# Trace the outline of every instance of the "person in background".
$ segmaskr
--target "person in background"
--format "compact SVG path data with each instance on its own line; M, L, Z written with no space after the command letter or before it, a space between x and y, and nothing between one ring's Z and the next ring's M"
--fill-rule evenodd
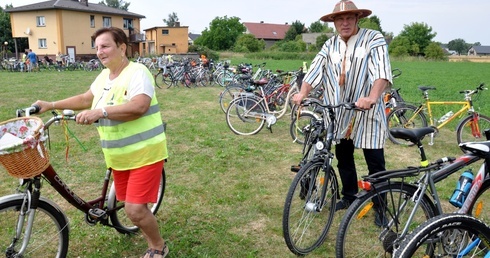
M337 104L345 102L355 102L358 108L365 109L361 112L352 110L339 110L337 116L338 120L335 138L335 155L338 161L338 168L342 183L342 198L335 206L336 210L346 209L355 198L356 193L358 192L357 177L354 155L355 147L363 150L364 157L370 174L380 171L385 170L384 147L387 135L387 127L382 93L392 86L392 76L387 44L382 34L374 30L359 28L358 24L359 19L369 16L372 12L366 9L358 9L351 0L342 0L335 5L333 12L323 16L320 20L324 22L333 22L337 32L335 36L327 40L312 62L305 76L299 93L293 96L293 102L299 105L314 87L323 87L325 104ZM382 212L376 212L375 222L379 227L386 222Z
M27 57L29 60L28 70L31 71L36 71L38 67L38 60L37 55L31 50L33 49L29 49L29 51L27 55Z
M64 64L61 52L59 51L57 55L56 56L56 61L59 67L60 66L64 65Z
M108 168L112 168L113 172L117 199L125 202L125 211L133 223L140 228L148 244L148 248L142 257L147 258L162 258L168 255L169 249L160 234L157 220L147 205L156 202L164 161L168 157L166 139L161 115L154 88L154 79L149 70L142 64L130 62L126 56L128 40L124 31L119 28L109 27L97 30L93 36L99 60L106 68L98 76L86 92L72 97L52 102L38 100L33 104L40 105L40 113L54 109L64 109L81 110L76 117L76 123L83 125L95 125L98 129L105 160Z

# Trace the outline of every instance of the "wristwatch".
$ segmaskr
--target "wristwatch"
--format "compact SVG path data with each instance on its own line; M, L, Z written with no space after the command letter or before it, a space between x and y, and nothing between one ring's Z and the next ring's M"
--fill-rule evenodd
M102 113L104 118L107 118L108 116L108 114L104 107L100 108L102 109Z

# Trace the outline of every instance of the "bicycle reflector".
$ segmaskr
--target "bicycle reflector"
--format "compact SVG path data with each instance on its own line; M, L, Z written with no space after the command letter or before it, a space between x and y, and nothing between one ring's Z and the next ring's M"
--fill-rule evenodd
M369 191L373 188L371 188L371 183L366 181L360 180L358 182L358 186L359 188L365 190L365 191Z

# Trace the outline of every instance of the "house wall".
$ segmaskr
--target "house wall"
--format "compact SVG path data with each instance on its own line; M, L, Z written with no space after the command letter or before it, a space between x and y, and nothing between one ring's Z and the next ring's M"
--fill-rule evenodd
M157 27L146 30L146 47L145 52L148 55L154 55L159 56L165 54L178 54L187 53L189 45L188 40L188 29L187 25L182 27ZM168 30L168 35L165 35L161 32L164 30Z

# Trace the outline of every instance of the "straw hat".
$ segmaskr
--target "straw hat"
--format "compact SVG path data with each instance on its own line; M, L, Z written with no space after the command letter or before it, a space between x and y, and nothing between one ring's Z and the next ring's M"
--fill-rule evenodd
M354 3L352 1L348 0L342 0L336 4L332 13L325 15L320 18L321 21L328 22L333 22L335 16L347 13L357 13L359 18L363 18L369 16L372 12L371 10L365 9L358 9Z

